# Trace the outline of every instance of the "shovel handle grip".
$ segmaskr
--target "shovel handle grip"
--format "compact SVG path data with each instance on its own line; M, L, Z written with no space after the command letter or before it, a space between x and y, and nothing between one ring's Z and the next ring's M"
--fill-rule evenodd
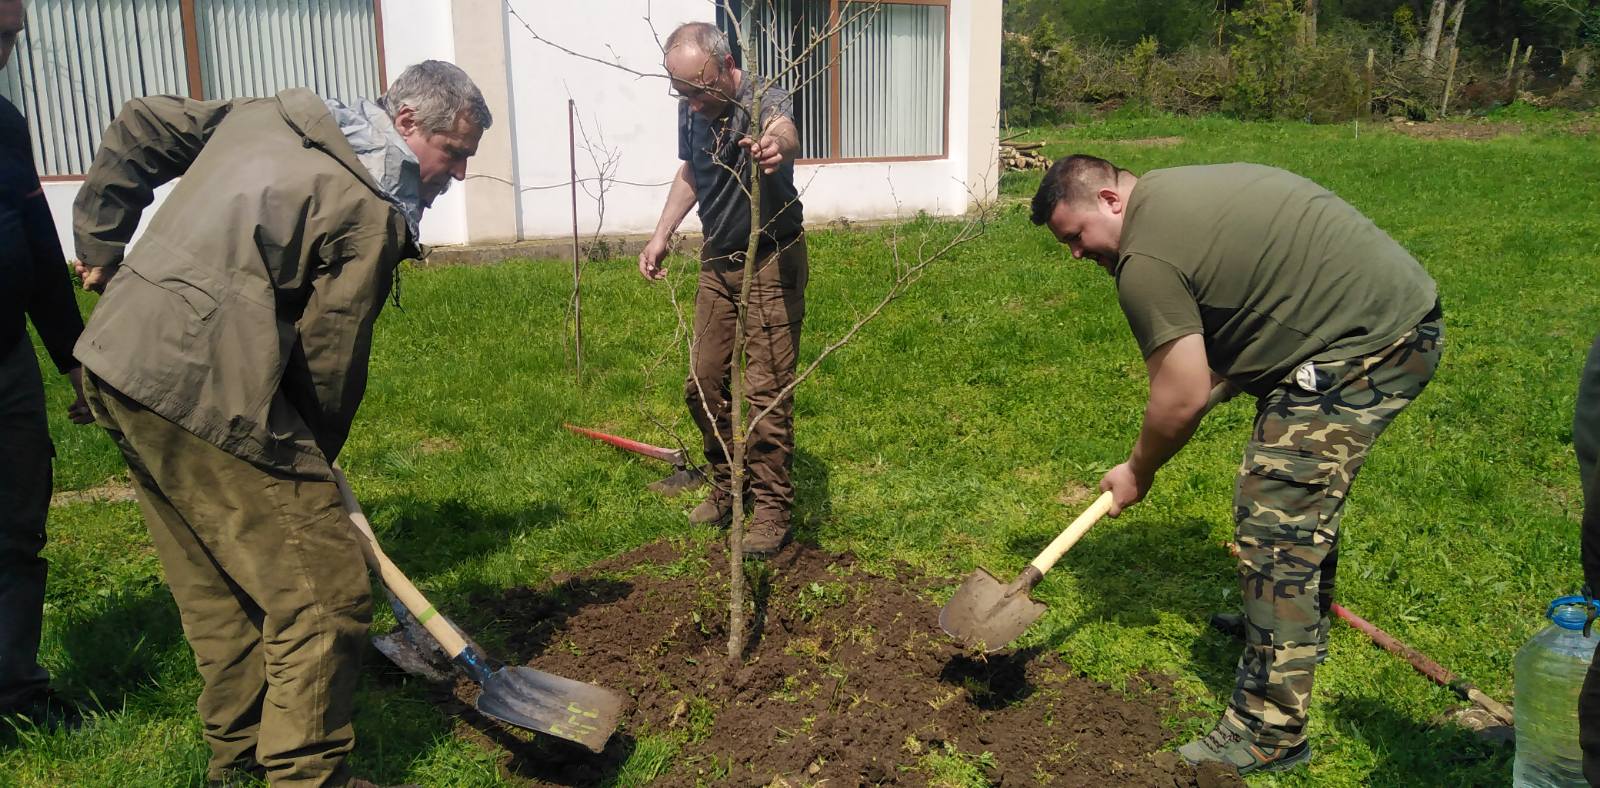
M467 648L467 644L445 617L440 615L416 587L386 555L377 541L368 520L356 499L341 469L333 467L333 476L348 516L360 536L359 542L369 568L378 574L384 584L428 632L436 639L448 656L455 659Z
M1113 494L1108 490L1100 496L1029 564L1041 574L1047 573L1064 554L1075 545L1078 540L1110 510L1113 502Z

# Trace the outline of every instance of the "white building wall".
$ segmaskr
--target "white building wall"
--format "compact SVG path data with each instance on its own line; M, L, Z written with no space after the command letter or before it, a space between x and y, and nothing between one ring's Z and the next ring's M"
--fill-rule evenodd
M382 0L385 71L391 80L410 64L429 58L453 60L460 47L506 47L511 107L493 107L498 121L515 118L514 165L493 168L513 175L504 188L477 190L476 194L516 202L523 238L566 237L572 228L568 151L567 99L572 98L592 144L610 150L617 160L600 230L605 233L647 233L653 230L677 166L676 105L660 77L640 77L570 55L534 39L522 22L507 14L504 40L459 41L450 3L439 0ZM948 158L921 161L842 163L800 166L796 171L808 224L843 217L855 220L883 219L916 214L955 215L965 212L973 195L993 195L999 179L993 168L998 102L999 0L951 0L949 40ZM661 73L658 39L682 22L715 20L715 0L589 0L581 3L511 0L512 7L540 36L588 55L647 73ZM473 215L483 211L468 204L467 190L457 184L425 214L421 230L425 244L466 243ZM70 213L80 180L45 183L45 191L66 250L72 255ZM577 195L580 233L593 234L600 221L592 180ZM593 179L597 166L580 146L577 176ZM161 189L146 219L157 209L171 186ZM693 211L680 229L699 231Z
M639 76L573 56L536 40L513 18L509 24L511 87L519 124L517 146L524 237L562 237L572 231L566 102L571 97L593 143L603 145L619 157L613 185L606 194L603 233L648 233L654 228L667 193L666 183L677 170L676 101L667 95L665 79ZM948 158L928 161L841 163L801 166L795 171L808 223L844 217L856 220L886 219L923 211L938 215L961 215L971 200L967 188L971 134L967 118L971 103L973 38L969 31L975 6L990 6L997 17L999 0L952 0L949 42L950 76ZM519 15L542 37L579 52L646 73L661 74L658 40L684 21L715 21L715 0L591 0L583 4L552 3L545 0L511 0ZM580 234L592 234L599 219L596 200L580 189L577 209ZM578 174L580 180L597 174L579 131ZM698 223L692 211L681 230L698 231ZM989 193L993 185L973 184L980 194ZM649 7L654 27L643 15ZM998 62L991 77L998 81Z

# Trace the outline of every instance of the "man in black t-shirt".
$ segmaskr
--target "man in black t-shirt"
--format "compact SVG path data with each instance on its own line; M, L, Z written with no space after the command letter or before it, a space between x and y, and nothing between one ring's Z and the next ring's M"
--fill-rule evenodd
M747 452L748 486L745 493L755 510L742 544L747 555L766 558L789 540L794 493L790 475L793 454L792 395L784 391L794 379L808 271L801 207L792 174L799 143L788 93L735 66L724 35L713 24L688 23L675 30L664 44L665 63L678 104L679 167L655 233L639 256L640 274L652 281L665 278L663 264L674 229L697 203L704 236L686 400L703 437L714 489L690 517L691 522L726 523L733 505L729 455L733 447L730 394L734 333L750 233L749 164L752 158L761 166L761 231L746 317L748 371L746 377L747 420L771 406L771 412L749 427ZM760 133L750 135L751 110L759 100Z
M45 542L45 522L51 494L53 448L47 426L42 378L24 321L30 317L58 371L69 376L78 395L67 415L79 425L92 421L82 395L79 366L71 352L83 328L59 240L35 169L25 119L10 102L0 97L0 448L0 606L0 716L19 714L40 723L59 718L60 708L52 703L48 691L49 673L36 661L42 626L46 563L40 554ZM7 65L25 21L21 0L0 0L0 67Z

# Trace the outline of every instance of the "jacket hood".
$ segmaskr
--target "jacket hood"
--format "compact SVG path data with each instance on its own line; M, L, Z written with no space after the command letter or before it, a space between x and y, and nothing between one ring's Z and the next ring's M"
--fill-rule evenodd
M417 223L396 197L385 188L365 165L347 138L346 132L323 99L309 89L295 88L276 94L281 114L286 124L302 137L306 147L316 147L331 156L376 194L392 204L404 215L414 243L418 240Z
M352 107L333 99L327 99L326 104L361 163L376 180L390 201L400 208L413 235L417 234L422 211L420 164L416 156L383 107L369 100L361 99Z

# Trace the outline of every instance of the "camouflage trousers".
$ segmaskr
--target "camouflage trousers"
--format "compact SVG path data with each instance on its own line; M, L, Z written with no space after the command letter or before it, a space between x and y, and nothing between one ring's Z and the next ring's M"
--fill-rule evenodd
M1304 365L1257 402L1257 415L1237 481L1234 508L1247 642L1237 668L1235 692L1224 718L1265 746L1295 746L1303 740L1318 647L1326 642L1336 574L1340 523L1344 502L1372 444L1397 415L1420 394L1433 376L1441 355L1443 324L1437 309L1414 328L1376 355Z

